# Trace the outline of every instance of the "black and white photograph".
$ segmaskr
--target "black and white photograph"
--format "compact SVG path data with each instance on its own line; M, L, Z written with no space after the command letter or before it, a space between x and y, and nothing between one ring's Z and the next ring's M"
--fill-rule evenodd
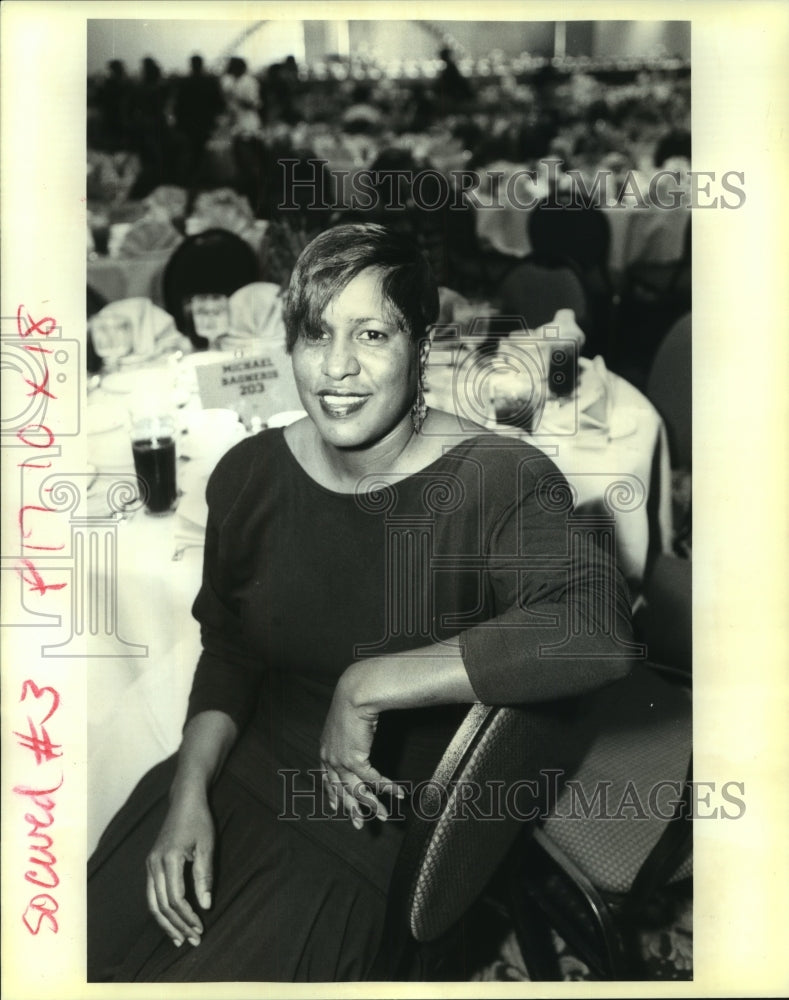
M466 5L436 4L148 4L4 4L2 380L3 526L3 947L9 998L121 996L129 983L151 995L269 996L299 984L415 995L468 982L481 994L572 982L674 995L780 995L787 905L773 897L785 869L785 815L770 791L786 782L785 544L786 355L778 297L785 247L767 191L784 153L787 106L778 54L789 23L777 3L755 4L722 26L723 3Z

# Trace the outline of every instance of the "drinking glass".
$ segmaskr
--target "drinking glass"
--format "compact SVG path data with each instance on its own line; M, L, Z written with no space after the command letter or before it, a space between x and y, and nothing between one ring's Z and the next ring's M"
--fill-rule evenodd
M102 360L102 364L105 371L112 371L117 367L121 358L133 351L133 334L130 320L120 316L105 316L97 315L91 320L90 331L94 349Z
M194 328L197 335L206 339L211 345L220 337L228 333L230 328L229 303L226 295L219 294L200 294L192 297L190 303Z
M166 514L173 509L177 495L176 470L176 434L174 417L165 413L133 413L131 423L131 442L135 471L142 483L145 495L144 499L147 512L157 515Z

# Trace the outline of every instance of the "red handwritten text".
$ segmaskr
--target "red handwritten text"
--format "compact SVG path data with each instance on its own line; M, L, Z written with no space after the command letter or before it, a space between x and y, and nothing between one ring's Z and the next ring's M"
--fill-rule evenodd
M48 336L53 332L57 325L56 320L51 317L45 317L39 321L35 322L29 312L25 309L24 305L20 304L17 311L17 329L18 335L22 338L28 338L32 333L37 333L43 336ZM23 318L22 320L23 309L26 314L26 325L23 325ZM48 328L44 329L44 324L49 324Z
M48 337L57 327L56 319L48 316L36 321L21 303L17 311L17 330L19 337L26 340L35 334L41 337ZM30 558L21 558L16 570L24 583L28 584L28 590L43 596L50 590L62 590L67 582L45 582L41 572ZM51 448L55 443L55 435L49 427L41 423L31 423L17 431L17 438L28 447L43 450ZM48 507L27 505L20 508L18 517L22 549L45 551L60 551L66 546L37 544L31 537L35 533L31 530L25 530L25 511L32 510L47 514L57 513ZM25 396L32 397L43 396L48 400L56 400L57 396L49 388L50 372L44 357L44 373L40 381L24 378L25 383L32 388ZM50 349L34 343L25 345L26 350L44 355L53 353ZM42 464L22 462L20 468L48 468L52 463Z
M44 890L31 897L22 916L22 921L32 935L37 935L45 926L53 933L58 933L59 927L57 918L58 902L52 893L59 885L59 877L56 870L57 858L53 850L54 842L51 830L54 823L55 795L63 785L62 771L57 782L40 786L16 785L13 793L24 797L30 809L24 816L30 853L25 864L32 866L23 874L26 881ZM34 715L27 715L28 732L14 731L19 745L34 754L36 766L49 763L62 756L61 745L52 742L44 724L50 720L60 706L60 693L51 686L40 687L33 681L27 678L22 685L20 703L32 697L38 710Z

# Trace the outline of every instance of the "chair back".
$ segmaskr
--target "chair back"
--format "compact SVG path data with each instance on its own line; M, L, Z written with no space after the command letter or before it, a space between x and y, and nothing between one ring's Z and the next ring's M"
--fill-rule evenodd
M394 980L408 945L436 942L449 933L484 890L527 822L546 812L553 797L550 775L571 772L583 755L585 744L585 728L578 698L556 702L522 707L493 707L477 704L471 707L444 754L430 782L424 783L409 819L405 838L393 873L382 950L376 965L378 978Z
M531 258L526 258L506 275L499 285L495 297L502 314L520 316L531 330L551 321L559 309L572 309L580 326L584 327L588 313L587 298L582 281L572 266L568 264L555 266L537 262Z
M655 560L646 578L644 588L644 606L640 614L640 622L644 639L648 647L650 660L655 663L685 672L689 681L692 670L693 648L692 623L692 560L661 552Z
M690 469L692 465L692 322L690 313L685 313L671 328L659 346L648 375L646 393L666 423L672 467Z
M552 207L550 202L542 201L530 213L528 227L529 239L534 257L545 262L573 261L583 272L598 269L607 275L611 240L610 226L604 212L594 205L586 206L563 205L559 208Z
M686 693L659 679L648 666L638 663L628 677L582 697L537 705L510 707L472 705L412 813L392 877L383 943L373 978L397 980L416 967L408 952L419 946L428 948L450 939L467 912L497 874L499 883L510 859L522 852L518 838L536 832L544 841L567 840L585 868L590 855L591 877L601 872L617 890L631 885L644 861L661 838L666 821L619 823L607 821L560 819L557 804L566 802L567 778L575 778L592 799L596 781L636 778L645 802L655 781L686 780L690 750L690 702ZM578 844L574 826L586 833ZM512 878L520 873L519 865L513 865ZM613 849L605 838L614 835Z

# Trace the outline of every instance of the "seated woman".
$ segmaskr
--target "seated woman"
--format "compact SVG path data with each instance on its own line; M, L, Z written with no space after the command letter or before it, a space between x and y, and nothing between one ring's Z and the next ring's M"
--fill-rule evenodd
M620 641L630 634L627 596L611 565L592 546L568 547L567 512L551 501L560 474L548 458L529 445L486 432L447 413L425 409L422 383L429 328L438 315L438 291L423 255L405 238L376 225L348 225L326 231L305 248L293 273L285 312L288 346L306 418L247 438L222 458L207 487L209 510L202 586L192 610L201 625L203 648L193 683L180 752L148 772L105 832L89 864L89 980L94 981L344 981L365 979L379 946L389 880L415 784L429 778L470 703L550 702L591 691L626 674L630 666ZM573 640L583 622L581 649Z

